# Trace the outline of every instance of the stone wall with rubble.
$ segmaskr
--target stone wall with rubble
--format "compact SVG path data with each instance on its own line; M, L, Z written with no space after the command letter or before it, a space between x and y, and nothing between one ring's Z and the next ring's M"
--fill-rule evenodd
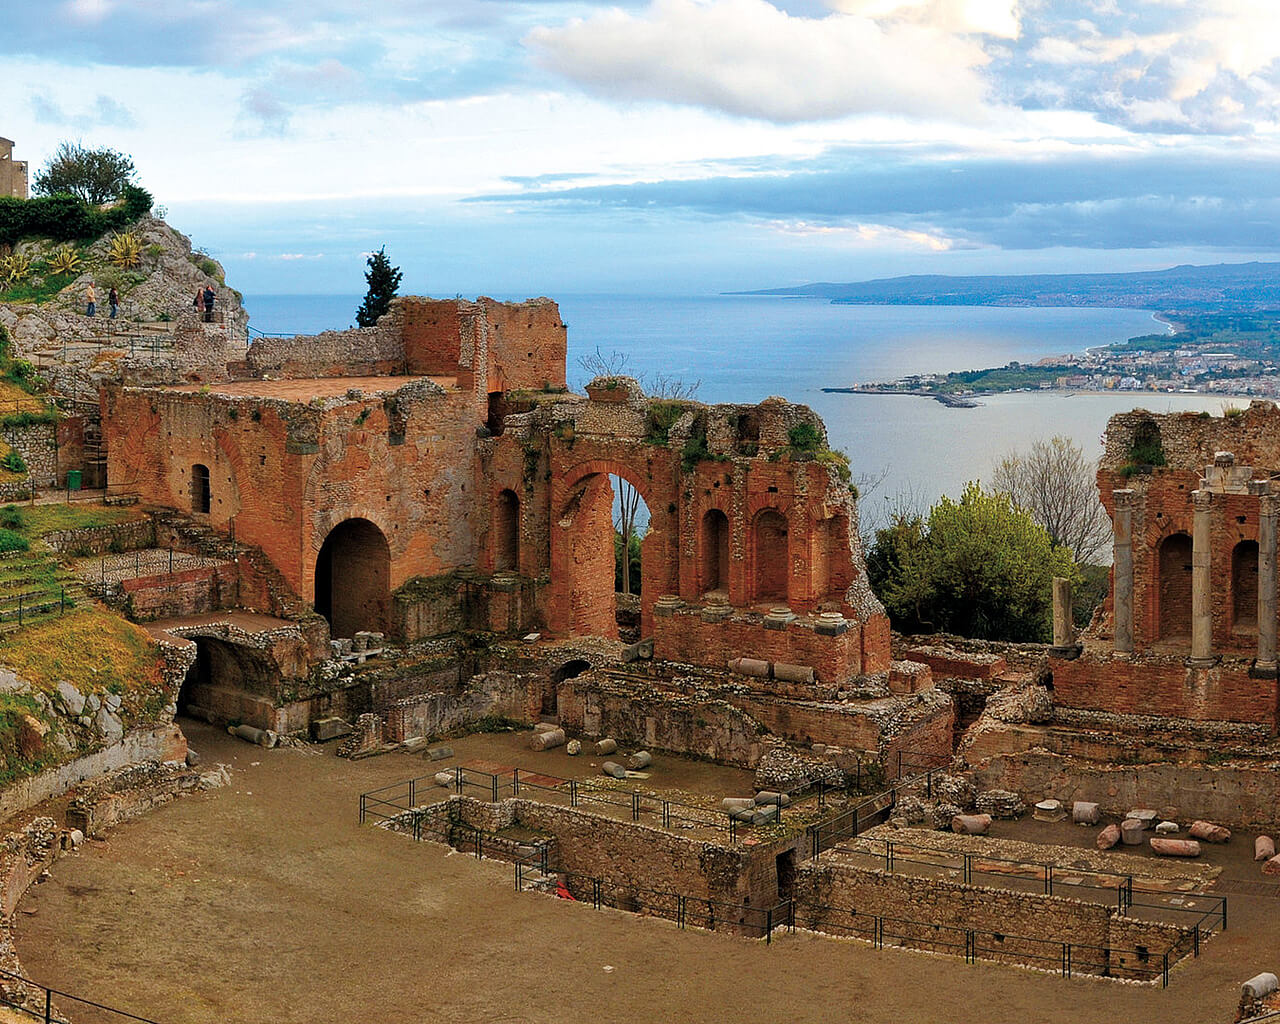
M1045 799L1058 799L1068 806L1075 800L1097 802L1105 813L1119 815L1135 807L1153 807L1175 822L1201 819L1237 825L1273 828L1280 824L1280 773L1274 763L1230 764L1146 763L1138 765L1104 764L1033 750L1021 753L996 755L974 764L969 773L977 789L1006 789L1016 792L1029 805Z
M798 870L792 897L797 901L799 925L817 930L858 928L858 934L869 937L872 916L893 919L884 921L885 942L956 955L965 949L964 931L980 931L985 956L994 949L991 959L1038 968L1059 966L1064 942L1083 947L1076 951L1077 970L1084 972L1084 961L1100 962L1100 949L1110 948L1109 977L1158 980L1162 953L1189 936L1189 929L1120 917L1107 906L1066 898L984 887L863 868L828 860L808 863ZM1186 941L1182 952L1189 955L1192 944Z
M43 540L50 547L61 554L77 557L85 557L113 552L139 550L156 545L156 532L154 519L148 517L133 521L97 527L90 527L53 531L44 535Z
M230 780L226 765L202 771L176 763L165 763L153 760L130 765L95 780L82 788L68 806L66 814L67 827L81 830L87 836L100 836L114 826L141 816L180 797L226 785Z
M1102 464L1104 470L1116 471L1130 462L1135 440L1140 432L1157 431L1153 436L1159 443L1169 467L1197 469L1213 464L1216 451L1234 452L1238 464L1251 465L1270 471L1280 467L1280 411L1274 402L1254 399L1241 414L1216 416L1204 413L1154 413L1141 409L1111 416L1103 437L1104 453Z
M460 689L415 694L397 699L385 709L384 737L388 742L401 743L413 737L437 738L488 717L500 717L523 723L535 721L541 704L539 680L511 673L490 672L472 677L468 684Z
M21 456L27 467L27 475L40 487L56 487L59 477L57 430L56 424L35 424L25 427L3 429L3 438L8 445Z
M748 899L753 907L768 908L778 903L775 855L793 847L794 841L752 846L727 847L678 835L663 830L586 811L517 798L491 803L464 797L451 797L459 818L474 827L496 832L516 824L555 839L560 860L556 868L633 887L738 903Z

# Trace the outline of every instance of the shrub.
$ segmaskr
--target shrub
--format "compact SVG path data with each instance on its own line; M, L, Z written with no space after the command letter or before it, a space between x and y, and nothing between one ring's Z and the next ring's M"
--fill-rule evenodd
M0 528L15 531L22 531L26 525L26 518L22 509L12 503L0 508Z
M643 441L650 444L664 445L668 443L670 430L686 411L686 405L680 401L658 400L650 403L646 417L646 433Z
M132 268L138 265L141 259L141 242L137 235L129 230L113 235L109 244L108 259L111 264L122 269Z
M26 538L10 529L0 528L0 552L28 551L30 545Z
M12 473L21 474L27 472L27 466L19 453L15 450L11 450L2 457L0 457L0 468Z
M25 410L0 417L0 426L9 429L23 429L31 426L52 424L57 422L57 414L51 410L40 411Z
M82 199L66 194L27 199L0 195L0 244L13 245L25 237L47 237L57 241L88 240L99 238L108 231L122 228L143 216L152 208L152 196L146 190L135 186L127 186L123 192L123 201L107 209L96 209Z
M798 424L788 430L788 440L789 446L794 452L807 453L815 453L820 449L822 442L821 434L813 423L806 421Z

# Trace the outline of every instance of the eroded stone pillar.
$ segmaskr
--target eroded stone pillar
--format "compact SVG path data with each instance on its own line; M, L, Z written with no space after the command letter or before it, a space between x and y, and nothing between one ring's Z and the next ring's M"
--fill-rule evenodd
M1114 574L1113 601L1114 609L1114 649L1117 653L1126 654L1132 653L1134 648L1133 615L1132 503L1134 493L1132 489L1113 490L1114 516L1113 523L1114 539L1113 546Z
M1212 493L1205 489L1198 489L1192 493L1194 510L1192 543L1191 618L1191 657L1193 661L1208 662L1212 660L1211 522Z
M1275 672L1277 667L1277 583L1276 570L1277 518L1280 511L1280 499L1273 495L1265 494L1260 497L1257 617L1258 627L1258 643L1256 667L1260 672Z
M1054 577L1052 583L1053 641L1054 648L1058 651L1068 650L1074 643L1074 631L1072 617L1072 585L1069 579Z

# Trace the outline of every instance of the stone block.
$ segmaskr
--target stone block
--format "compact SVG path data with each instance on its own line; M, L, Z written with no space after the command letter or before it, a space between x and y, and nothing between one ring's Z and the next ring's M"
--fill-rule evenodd
M1055 799L1047 799L1036 803L1033 813L1033 818L1040 821L1057 822L1065 819L1066 813L1061 802Z
M350 724L337 716L331 716L312 720L310 724L311 739L316 742L325 742L348 735L352 730Z
M1075 801L1072 806L1072 819L1075 824L1097 825L1100 819L1100 812L1098 803L1083 801Z

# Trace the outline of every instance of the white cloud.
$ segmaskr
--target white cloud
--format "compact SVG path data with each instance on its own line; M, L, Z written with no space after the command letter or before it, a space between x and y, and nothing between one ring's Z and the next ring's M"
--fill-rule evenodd
M932 26L947 32L981 34L1010 39L1018 38L1020 27L1018 0L828 0L828 6L837 11L879 19L905 19Z
M764 223L764 227L781 234L825 238L848 243L860 248L921 250L931 252L941 252L972 246L939 232L916 229L903 229L877 223L837 224L824 224L801 220L772 220Z
M525 38L542 65L569 78L591 92L629 100L655 100L706 107L736 115L788 123L882 112L973 120L984 110L986 88L980 70L989 60L977 41L916 20L837 13L821 18L793 17L763 0L655 0L643 13L633 14L616 8L557 27L538 27Z

